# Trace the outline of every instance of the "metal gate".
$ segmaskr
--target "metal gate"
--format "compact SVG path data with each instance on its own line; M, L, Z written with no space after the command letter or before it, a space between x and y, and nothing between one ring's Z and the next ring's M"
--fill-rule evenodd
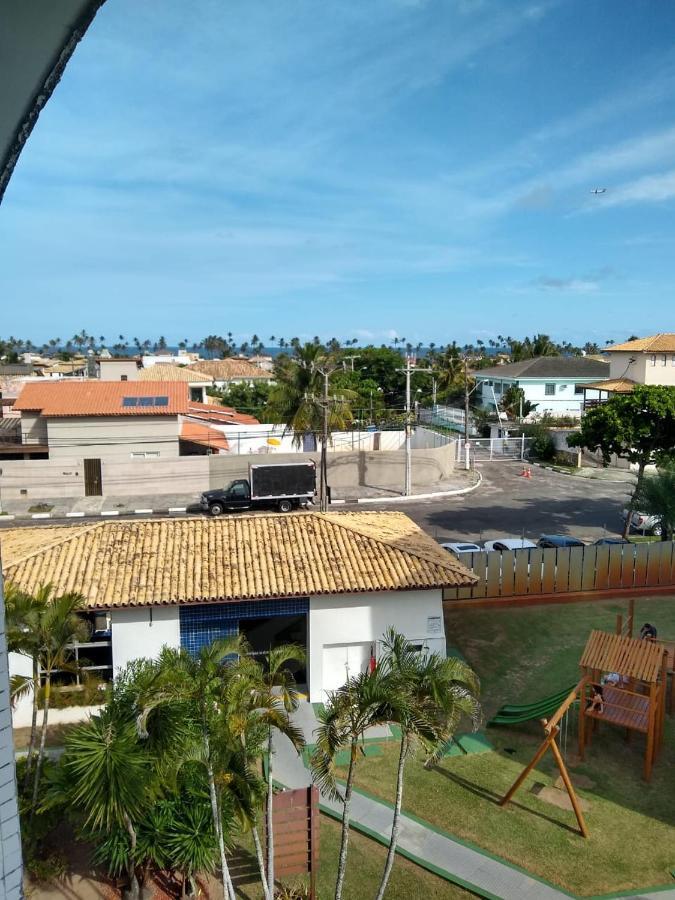
M473 463L489 461L523 460L527 455L531 440L523 436L510 438L491 438L472 440L470 442L471 458Z
M84 459L84 470L85 496L102 496L102 480L101 459Z

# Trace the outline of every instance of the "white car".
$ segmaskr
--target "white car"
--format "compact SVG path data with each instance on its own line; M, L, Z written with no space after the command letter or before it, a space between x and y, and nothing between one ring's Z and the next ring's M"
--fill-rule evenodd
M501 552L510 550L529 549L536 549L536 544L529 540L521 537L503 537L484 542L484 550L490 552L494 551Z
M439 545L459 558L465 554L474 553L478 553L482 551L482 548L477 544L469 542L452 542L448 543L443 543Z
M658 537L662 535L662 525L659 517L637 511L633 511L630 518L630 528L642 532L648 532ZM628 514L628 509L624 509L623 514L624 522Z

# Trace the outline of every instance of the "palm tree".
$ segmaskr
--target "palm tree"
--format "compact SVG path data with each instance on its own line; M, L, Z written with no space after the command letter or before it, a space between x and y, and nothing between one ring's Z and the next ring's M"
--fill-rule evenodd
M310 762L314 780L321 791L332 798L343 801L341 841L335 891L335 900L341 900L345 875L348 849L351 802L359 742L370 727L386 723L393 718L393 707L399 698L392 691L392 680L386 678L377 669L372 672L360 673L349 678L344 686L333 692L329 692L327 702L318 715L319 726L316 732L316 749ZM338 790L335 778L335 758L338 752L348 747L350 758L347 779L343 795Z
M480 722L479 680L469 666L455 658L445 658L435 654L420 654L404 636L390 628L385 635L383 642L384 653L379 663L384 676L392 682L392 692L398 698L392 707L392 719L400 728L401 732L394 812L391 835L385 866L376 900L382 900L392 871L400 826L405 763L416 741L423 745L428 755L428 761L439 759L463 716L470 717L475 730Z
M275 728L291 740L296 749L302 747L304 740L301 733L294 728L290 720L290 713L296 710L299 702L294 676L289 668L289 663L304 663L306 654L304 648L297 644L288 644L271 649L266 656L267 667L262 674L262 680L267 690L268 703L264 712L268 732L267 743L268 764L267 769L267 805L266 814L267 836L267 858L266 873L270 894L273 894L275 881L274 872L273 801L273 762L274 758L273 733Z
M32 691L32 708L31 729L24 776L24 791L28 788L32 767L37 734L38 698L40 685L39 670L40 640L40 622L44 615L51 591L49 587L40 587L34 596L25 593L8 581L4 588L6 615L6 633L9 652L17 652L30 657L32 665L32 673L30 677L14 675L11 680L11 694L13 703Z
M150 706L163 703L181 703L191 719L199 737L194 758L204 766L207 773L209 794L214 831L217 838L220 859L224 897L235 900L234 890L227 862L222 822L222 799L223 779L219 779L216 787L216 775L223 760L223 747L218 745L217 737L226 725L223 715L224 704L224 691L227 681L227 672L246 651L244 639L234 637L215 641L201 648L198 654L193 656L184 649L176 650L165 647L159 659L160 676L155 697Z
M83 814L86 826L97 832L109 832L123 828L128 837L129 847L126 864L129 887L127 896L132 900L140 896L138 880L135 870L138 822L145 816L148 807L160 794L160 783L157 777L156 760L148 747L139 739L136 724L111 706L75 729L68 734L62 764L67 781L67 790L71 805ZM63 799L55 789L45 802L46 808Z
M45 604L36 622L38 649L38 663L44 683L43 692L43 714L33 788L31 815L34 815L37 805L39 786L44 755L53 676L56 671L73 671L71 644L86 637L86 624L78 614L84 605L84 596L73 591L53 598L51 585L46 585L41 590L40 596L44 597Z
M320 369L330 370L332 362L321 345L310 342L303 345L294 345L294 355L278 361L275 370L275 385L270 393L269 408L273 416L293 431L293 442L299 446L304 435L308 433L321 434L323 426L323 412L324 376ZM355 395L353 391L341 390L340 395L329 399L328 432L348 428L353 420L350 404Z

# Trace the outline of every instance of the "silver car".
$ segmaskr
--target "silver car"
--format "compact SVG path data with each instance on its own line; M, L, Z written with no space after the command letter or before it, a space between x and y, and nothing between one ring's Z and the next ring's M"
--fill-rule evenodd
M503 537L484 542L484 550L490 552L502 552L511 550L530 549L536 549L536 544L529 540L521 537Z
M657 516L650 515L639 511L633 511L630 518L630 529L643 532L644 533L648 532L655 536L662 536L662 526L661 519ZM624 509L623 514L624 522L628 514L628 509Z

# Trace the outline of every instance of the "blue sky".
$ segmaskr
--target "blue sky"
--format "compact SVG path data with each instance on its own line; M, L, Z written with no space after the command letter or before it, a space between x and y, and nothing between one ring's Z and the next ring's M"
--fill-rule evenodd
M675 329L672 315L675 265L675 3L638 0L507 2L503 0L378 0L317 3L313 0L108 0L76 54L24 150L0 211L2 332L44 340L84 329L95 334L200 339L204 334L334 336L380 342L398 335L413 341L462 342L542 331L572 341L617 339Z

